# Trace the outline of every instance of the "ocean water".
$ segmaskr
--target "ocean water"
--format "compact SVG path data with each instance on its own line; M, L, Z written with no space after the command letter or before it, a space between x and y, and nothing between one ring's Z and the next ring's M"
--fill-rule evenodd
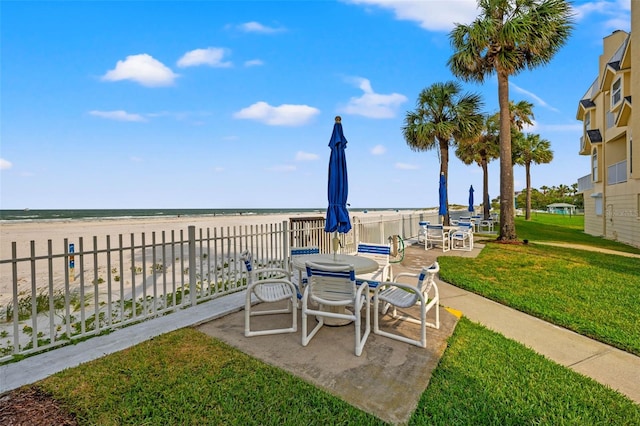
M255 215L299 213L324 213L327 208L309 209L260 209L255 209L80 209L58 210L0 210L0 223L4 222L25 221L33 222L38 221L87 220L100 219L105 220L114 219L170 217L196 216L201 217L227 215Z

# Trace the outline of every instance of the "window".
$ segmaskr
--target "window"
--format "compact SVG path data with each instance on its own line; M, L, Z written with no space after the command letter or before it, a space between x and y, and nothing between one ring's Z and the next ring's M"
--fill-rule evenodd
M603 213L603 202L602 198L599 197L594 199L595 205L595 214L599 216L601 216Z
M598 157L597 148L594 148L592 155L592 181L596 182L599 180L598 175Z
M613 107L620 103L622 99L622 78L620 77L616 79L612 85L611 90L611 106Z
M584 120L584 126L585 130L590 130L591 128L591 120L590 118L591 112L586 112Z

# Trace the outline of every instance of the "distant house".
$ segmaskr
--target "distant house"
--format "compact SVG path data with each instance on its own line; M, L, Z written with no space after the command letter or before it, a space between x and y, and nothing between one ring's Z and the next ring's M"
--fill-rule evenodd
M575 215L576 206L571 204L565 203L555 203L547 205L547 212L554 214L564 214Z

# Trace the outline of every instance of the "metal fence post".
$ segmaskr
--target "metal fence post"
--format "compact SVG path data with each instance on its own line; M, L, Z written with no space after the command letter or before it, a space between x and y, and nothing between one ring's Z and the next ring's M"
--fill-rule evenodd
M289 221L282 221L282 238L283 242L282 246L283 248L282 259L285 259L284 263L284 267L287 268L287 265L290 260L289 258L290 248L290 238Z
M197 276L196 271L196 257L195 226L191 225L192 226L188 226L188 255L189 261L188 265L189 271L189 282L190 292L191 306L196 306L197 302L196 283Z

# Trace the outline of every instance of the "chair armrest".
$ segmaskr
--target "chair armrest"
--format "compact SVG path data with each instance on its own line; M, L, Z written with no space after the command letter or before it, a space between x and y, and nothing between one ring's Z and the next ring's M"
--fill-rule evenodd
M397 274L395 278L392 282L394 282L395 283L399 277L407 277L416 278L420 275L419 274L406 272L402 272L402 273Z
M364 290L366 287L367 293L369 290L369 285L367 281L363 281L357 288L356 293L357 298L359 298L361 297Z

